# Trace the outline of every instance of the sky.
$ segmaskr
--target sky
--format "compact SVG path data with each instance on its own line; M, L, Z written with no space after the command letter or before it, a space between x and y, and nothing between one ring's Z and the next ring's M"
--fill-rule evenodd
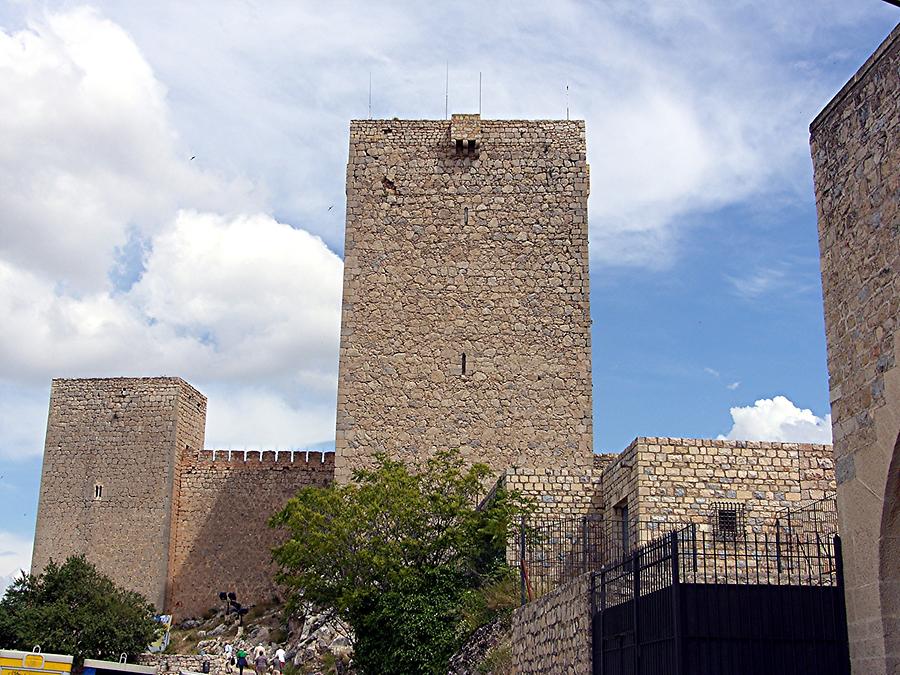
M178 375L209 396L207 448L333 448L343 247L344 186L349 120L370 116L378 118L443 118L448 70L450 112L477 112L479 72L484 118L562 118L586 119L591 180L589 205L593 333L595 451L621 451L635 436L672 436L830 442L827 375L808 123L900 20L900 11L880 0L820 0L813 11L802 0L634 2L630 0L477 2L99 2L0 1L0 438L0 588L30 560L51 377Z

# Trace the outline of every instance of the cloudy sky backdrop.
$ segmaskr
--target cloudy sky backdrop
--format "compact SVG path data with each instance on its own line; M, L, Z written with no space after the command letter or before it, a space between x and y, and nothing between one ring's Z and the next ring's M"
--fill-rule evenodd
M51 377L180 374L209 396L208 447L331 447L333 440L344 222L344 177L349 119L367 116L370 74L373 117L443 118L445 67L449 63L451 113L477 110L479 71L483 77L483 116L493 118L558 118L570 113L586 120L593 189L590 202L596 450L619 451L637 434L825 441L830 438L815 215L807 124L898 21L898 10L878 0L821 0L812 12L808 2L631 2L303 2L9 2L0 4L0 412L0 578L29 563Z

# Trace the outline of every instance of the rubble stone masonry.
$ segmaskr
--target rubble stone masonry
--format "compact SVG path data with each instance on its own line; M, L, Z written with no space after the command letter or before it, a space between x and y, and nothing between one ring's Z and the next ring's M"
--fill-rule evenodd
M818 219L839 516L844 547L848 626L854 672L871 674L900 673L900 367L900 333L897 329L900 321L900 29L899 25L810 125Z
M114 378L102 379L53 380L32 569L40 572L51 558L60 562L70 555L82 553L116 582L145 596L159 608L175 614L178 619L201 615L218 602L218 591L235 591L244 605L269 600L276 590L270 552L284 534L268 528L267 520L304 486L325 486L333 482L334 453L236 452L203 450L206 398L179 378Z
M622 507L626 505L629 519L677 523L709 523L712 502L727 502L743 505L747 511L748 525L759 525L772 519L779 511L823 498L833 493L835 488L831 445L727 440L639 437L619 454L596 454L591 469L511 467L503 476L504 487L518 491L534 501L536 517L604 515L612 519L622 518Z
M442 449L461 449L466 460L486 462L498 474L510 466L586 468L591 464L592 425L587 203L589 182L583 121L494 121L468 115L442 121L369 120L351 122L347 181L347 212L336 440L336 479L348 481L354 468L367 466L378 451L412 463Z
M591 591L591 572L580 576L550 593L515 610L512 616L512 663L514 672L522 674L551 673L555 674L588 675L592 672Z
M172 494L176 468L176 447L195 451L202 448L207 399L180 378L113 378L109 379L55 379L52 384L32 566L33 573L42 570L51 558L59 562L73 554L86 554L100 569L124 587L141 592L158 607L163 607L167 575L172 507Z
M301 487L312 486L325 487L333 481L333 453L235 452L206 450L182 454L178 474L169 594L166 606L179 617L202 616L209 608L218 604L217 592L234 591L242 603L269 600L277 591L274 583L275 567L271 558L271 549L283 541L286 533L268 527L267 522Z

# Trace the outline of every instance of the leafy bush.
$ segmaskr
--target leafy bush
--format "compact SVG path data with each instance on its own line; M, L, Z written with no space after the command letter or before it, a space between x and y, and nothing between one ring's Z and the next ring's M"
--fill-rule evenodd
M160 635L162 628L154 619L154 607L138 594L122 589L101 573L82 556L72 556L61 565L51 561L41 575L22 575L7 590L0 603L0 643L5 647L30 651L34 645L40 645L45 652L74 655L78 664L84 657L116 660L124 651L130 658L141 652Z
M457 452L442 452L411 469L381 455L373 469L355 472L353 483L301 490L271 521L272 526L288 528L291 538L272 552L280 570L278 580L293 591L290 603L310 602L333 610L355 630L354 661L363 673L418 673L445 672L448 658L472 629L462 617L474 591L497 581L504 564L506 543L514 523L528 506L517 493L499 490L485 507L476 508L490 470L482 464L465 469Z

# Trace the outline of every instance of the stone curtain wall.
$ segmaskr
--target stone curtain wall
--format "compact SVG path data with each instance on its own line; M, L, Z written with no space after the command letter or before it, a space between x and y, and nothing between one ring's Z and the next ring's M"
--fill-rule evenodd
M113 378L109 379L55 379L52 384L32 567L32 572L40 572L51 558L60 561L73 554L83 553L106 574L125 587L143 594L160 609L163 605L168 563L172 487L178 450L185 447L195 451L202 447L207 399L179 378ZM102 485L102 496L96 500L94 488Z
M512 616L512 659L514 671L523 675L533 673L590 675L592 671L592 648L590 595L591 587L591 572L581 576L552 592L515 610Z
M347 214L336 442L336 478L347 481L354 468L370 465L375 451L412 462L442 449L461 448L466 460L487 462L497 474L511 466L588 468L591 463L592 423L587 217L588 179L583 121L494 121L454 117L455 132L468 138L451 139L451 121L372 120L351 122L347 182Z
M271 549L284 539L285 533L268 528L267 520L301 488L307 486L327 486L333 481L334 453L295 453L281 452L248 452L245 460L243 452L217 451L205 451L182 453L177 487L171 573L167 607L179 620L203 614L218 602L218 591L234 591L243 604L268 601L275 591L274 576L275 568L271 560Z
M900 339L900 185L900 27L896 28L810 126L817 204L839 514L844 546L849 632L854 671L877 674L900 672L900 478L898 439L900 432L900 370L897 366Z

